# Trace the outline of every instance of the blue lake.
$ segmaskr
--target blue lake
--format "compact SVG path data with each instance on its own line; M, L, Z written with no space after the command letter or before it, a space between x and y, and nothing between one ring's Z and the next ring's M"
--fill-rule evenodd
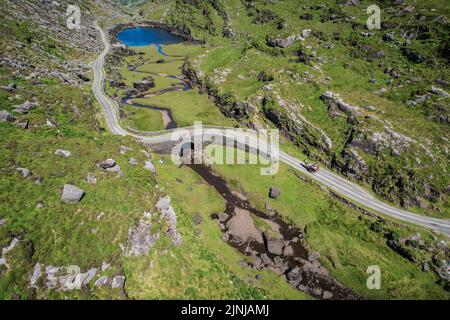
M118 40L122 43L128 46L140 46L155 45L157 46L178 43L184 40L180 37L175 35L166 30L158 28L144 27L137 27L123 30L117 36Z

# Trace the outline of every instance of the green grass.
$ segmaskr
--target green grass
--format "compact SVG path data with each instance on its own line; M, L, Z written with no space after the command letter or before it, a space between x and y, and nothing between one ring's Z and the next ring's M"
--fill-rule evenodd
M161 115L160 111L151 109L137 107L131 106L126 106L124 109L127 114L127 117L124 122L127 126L140 131L152 131L165 129L162 122Z

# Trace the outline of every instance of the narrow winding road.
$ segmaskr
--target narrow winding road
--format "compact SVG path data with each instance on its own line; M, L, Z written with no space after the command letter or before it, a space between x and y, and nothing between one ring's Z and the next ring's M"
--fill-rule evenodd
M302 166L299 160L282 151L279 151L279 157L280 161L301 172L305 175L334 191L352 202L369 210L406 222L434 230L444 234L450 237L450 221L416 214L411 212L394 207L376 198L363 188L324 168L316 173L310 173ZM111 46L103 30L97 24L96 26L100 33L105 48L92 65L94 71L93 92L104 111L106 124L111 132L118 135L129 136L147 143L163 143L172 141L172 130L156 132L150 135L145 135L134 132L130 132L122 128L119 122L117 102L106 95L104 91L106 74L104 68L104 60L109 51ZM222 133L226 138L226 132ZM186 130L192 130L190 127Z

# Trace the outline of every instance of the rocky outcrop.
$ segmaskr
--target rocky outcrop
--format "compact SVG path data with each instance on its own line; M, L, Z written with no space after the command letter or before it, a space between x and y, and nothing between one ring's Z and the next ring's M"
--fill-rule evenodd
M181 236L177 230L177 219L176 214L171 204L171 200L169 196L162 197L157 201L156 207L160 214L160 219L165 219L167 223L167 233L172 239L173 245L177 246L181 245Z
M126 254L128 256L139 256L144 255L148 253L150 249L159 238L159 232L151 235L152 221L152 214L149 212L145 212L143 217L139 221L137 225L129 229L128 236L129 248Z

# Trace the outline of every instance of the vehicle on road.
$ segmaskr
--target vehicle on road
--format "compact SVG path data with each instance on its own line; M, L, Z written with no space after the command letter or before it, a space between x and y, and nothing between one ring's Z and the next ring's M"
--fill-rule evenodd
M317 163L308 163L307 160L304 160L301 164L302 166L310 172L314 173L319 171L319 165L318 167Z

